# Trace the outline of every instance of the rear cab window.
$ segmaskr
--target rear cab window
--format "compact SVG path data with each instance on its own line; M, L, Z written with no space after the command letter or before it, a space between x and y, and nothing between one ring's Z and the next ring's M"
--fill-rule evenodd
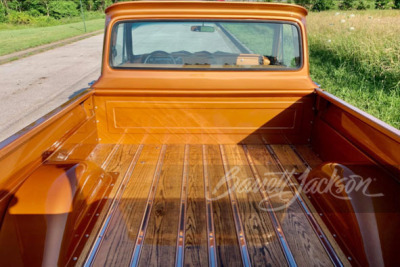
M206 21L125 21L116 23L113 28L110 50L110 66L117 69L197 69L208 70L219 69L233 70L237 69L276 70L296 70L302 67L301 41L298 27L295 23L271 21L266 22L242 21Z

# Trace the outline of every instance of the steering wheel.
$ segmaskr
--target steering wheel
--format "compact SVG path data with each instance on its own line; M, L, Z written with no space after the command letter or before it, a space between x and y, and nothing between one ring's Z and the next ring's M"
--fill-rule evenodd
M168 53L164 51L159 50L157 51L152 52L145 58L144 63L145 64L176 64L175 59ZM159 59L161 60L156 60Z

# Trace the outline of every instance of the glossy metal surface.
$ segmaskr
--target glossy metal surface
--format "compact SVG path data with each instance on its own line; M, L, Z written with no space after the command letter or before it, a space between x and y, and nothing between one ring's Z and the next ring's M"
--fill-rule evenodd
M313 97L308 95L303 97L205 97L160 97L96 96L96 115L98 122L98 133L102 143L115 143L123 133L125 143L149 144L154 143L182 143L201 144L205 143L224 144L230 144L244 142L249 135L253 134L269 136L277 138L285 135L295 143L306 143L311 131Z
M400 223L400 198L398 193L400 189L400 185L394 180L383 173L377 166L369 165L353 165L347 166L336 163L325 163L315 168L305 180L301 181L304 184L316 182L317 183L322 179L336 179L333 187L328 191L321 194L315 193L310 193L311 200L319 212L323 215L323 219L353 263L362 266L396 266L400 264L400 258L395 249L397 242L396 238L400 233L398 226ZM362 177L362 179L372 179L372 183L365 189L361 190L353 190L346 192L340 187L345 187L349 188L354 180L349 177ZM364 194L383 194L379 197L371 197Z
M11 196L30 173L49 157L60 145L83 125L88 122L89 118L92 114L88 113L85 105L79 105L84 101L90 97L91 93L86 92L73 99L67 104L55 110L37 121L23 130L7 139L0 144L0 168L1 172L0 179L0 216L4 214L6 206Z
M399 151L400 141L400 131L373 117L324 91L318 90L318 112L317 121L318 127L323 127L327 126L329 130L324 131L344 138L353 145L363 154L370 159L362 159L362 156L354 156L348 160L352 162L356 161L367 162L375 161L392 171L395 176L400 182L400 155ZM340 151L335 150L334 153L321 151L321 153L330 153L329 160L338 160L344 157L337 155L338 158L333 159L334 155ZM315 136L323 138L323 133L316 131ZM327 149L325 145L320 144L318 150ZM349 150L344 153L349 155Z
M73 256L77 245L86 234L91 232L86 230L91 220L96 219L94 215L98 209L102 198L107 194L110 184L114 183L115 179L91 162L66 162L59 163L48 163L43 165L30 175L14 195L11 200L3 223L0 238L1 253L0 258L1 266L16 266L33 264L46 266L65 265ZM20 242L15 242L17 238Z

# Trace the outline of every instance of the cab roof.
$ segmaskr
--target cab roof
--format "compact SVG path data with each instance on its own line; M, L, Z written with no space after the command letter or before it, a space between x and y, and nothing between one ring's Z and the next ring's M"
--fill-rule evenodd
M207 18L230 19L238 19L242 18L246 19L260 19L275 18L279 19L292 18L303 20L307 14L307 10L301 6L288 4L276 3L244 2L224 2L202 1L137 1L133 2L120 2L112 5L106 9L106 13L109 19L113 20L121 17L126 18L154 19L155 18L174 18L178 19L191 18Z

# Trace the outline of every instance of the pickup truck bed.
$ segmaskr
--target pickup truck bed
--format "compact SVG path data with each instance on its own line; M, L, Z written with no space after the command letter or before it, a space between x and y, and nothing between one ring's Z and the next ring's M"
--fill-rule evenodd
M119 173L117 181L110 185L112 192L97 216L105 219L103 223L98 223L91 231L87 244L83 248L82 261L89 252L89 259L95 266L128 265L131 261L138 261L140 266L165 264L171 266L177 260L183 261L184 265L197 266L207 265L210 260L222 266L242 266L242 260L249 259L254 265L281 265L292 258L300 265L333 265L324 247L327 238L320 228L326 228L321 221L317 222L312 214L302 204L305 200L299 195L289 206L277 211L261 210L271 206L278 208L294 197L298 184L295 179L309 167L315 166L322 162L309 146L251 144L247 145L154 145L101 144L94 146L82 146L78 145L60 149L65 156L62 161L89 160L103 167L106 171ZM254 179L262 184L261 178L265 172L278 173L274 178L280 177L287 201L255 191L247 193L240 185L244 185L245 180ZM281 175L283 166L287 169L294 169L294 175ZM241 188L226 194L229 188L235 185ZM234 165L237 169L232 176L228 173ZM56 160L59 154L55 153L48 161ZM81 158L92 150L88 157ZM216 195L211 191L218 188ZM238 180L227 179L233 176Z
M400 235L400 131L395 129L319 88L310 80L305 22L306 9L288 4L215 2L137 2L118 3L106 9L106 26L101 76L92 88L77 95L65 104L0 144L0 266L291 266L400 266L398 239ZM229 40L238 47L251 46L258 49L263 40L268 40L259 52L216 51L210 40L221 40L221 22L232 35Z

